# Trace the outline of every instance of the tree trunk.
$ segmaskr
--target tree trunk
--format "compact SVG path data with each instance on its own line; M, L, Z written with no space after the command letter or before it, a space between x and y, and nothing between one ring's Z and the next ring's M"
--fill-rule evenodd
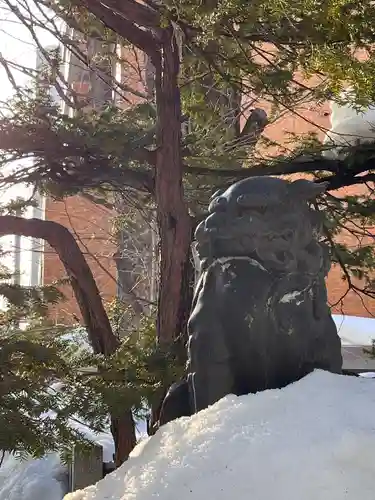
M0 216L0 237L11 234L45 240L55 250L63 264L71 282L72 288L84 321L94 353L108 355L112 354L119 346L119 342L113 333L107 314L105 310L95 281L91 271L76 241L67 228L55 222L36 219L26 219L14 216ZM120 417L111 417L111 428L116 448L115 459L117 467L125 460L135 445L135 427L131 411L129 410Z
M122 465L128 458L130 453L136 445L135 425L132 412L130 410L125 412L123 416L119 417L111 416L111 431L115 445L115 451L114 460L116 468Z
M182 293L186 286L184 278L184 269L188 266L191 231L191 223L184 197L182 181L183 175L183 169L181 153L181 111L180 94L178 84L179 62L179 51L172 28L164 29L163 50L163 56L160 64L155 64L156 70L156 96L158 115L158 143L155 182L155 191L158 223L160 235L161 255L160 282L157 325L158 338L160 343L170 344L181 332L184 316L181 312Z
M190 247L192 232L192 224L184 198L183 187L183 168L181 152L181 104L178 78L180 62L178 49L172 28L164 30L162 59L155 63L155 79L156 101L158 114L157 131L157 154L155 180L155 193L157 217L160 239L160 271L157 326L158 343L170 347L178 337L182 352L185 350L183 344L186 337L186 329L191 303L191 270ZM156 431L161 407L167 388L163 387L152 405L148 432L151 436Z
M195 279L195 266L191 246L189 244L189 252L183 268L182 283L181 292L179 313L180 335L180 346L185 345L188 338L187 325L191 310L191 306L193 298ZM196 223L194 218L190 216L190 230L189 241L193 242ZM179 353L186 356L186 349L182 350L179 349Z

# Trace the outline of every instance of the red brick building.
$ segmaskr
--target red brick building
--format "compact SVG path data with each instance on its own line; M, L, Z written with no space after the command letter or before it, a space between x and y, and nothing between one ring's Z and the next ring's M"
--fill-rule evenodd
M45 206L45 218L59 222L69 228L75 235L90 265L104 301L109 302L116 296L116 270L113 259L116 246L111 234L111 229L113 213L104 207L95 205L81 197L76 196L60 202L47 199ZM330 127L330 112L328 104L321 106L307 105L298 110L299 116L290 113L266 128L265 135L281 144L285 143L289 137L288 133L303 134L313 131L317 132L322 141L325 133ZM375 312L375 302L351 292L345 296L344 302L333 309L335 313L367 317ZM146 92L144 69L138 59L139 55L135 54L128 66L124 65L119 70L118 77L123 81L126 73L126 81L132 80L132 86L138 87L139 91ZM64 270L58 258L53 252L46 249L43 271L43 279L46 284L64 276ZM329 274L328 281L329 302L334 305L344 295L347 284L343 281L341 270L334 267ZM79 84L85 93L89 92L94 87L90 83L90 75L85 75L83 70L76 67L73 72L70 64L70 72L69 81L75 84ZM61 315L69 316L73 313L79 316L75 302L69 289L65 287L65 291L68 298L54 313L57 320ZM350 235L342 235L343 239L350 245L352 241ZM358 192L358 186L346 190L346 193L353 192Z
M139 102L140 98L129 92L123 92L121 96L114 94L111 80L114 76L118 82L125 82L131 89L135 89L140 95L147 94L145 69L147 65L142 54L122 49L114 45L103 46L98 40L91 39L87 41L83 40L80 46L82 52L86 52L95 70L91 71L76 56L64 48L63 53L63 68L65 78L75 93L85 100L87 113L92 109L99 109L107 103L115 101L117 105L124 107ZM116 296L117 288L117 271L114 258L117 248L117 242L113 233L115 212L101 205L94 204L82 196L73 196L59 202L50 198L45 199L44 219L56 221L68 228L75 237L92 271L104 303L108 305ZM46 245L44 252L42 275L43 283L48 284L65 277L64 267L55 252ZM63 286L62 291L67 299L52 311L53 318L57 321L63 318L81 317L70 286ZM120 58L123 52L124 56L121 64L113 64L112 60L97 58L101 51L105 54L109 51L115 51ZM71 115L73 110L63 105L63 112ZM71 31L70 36L79 36Z

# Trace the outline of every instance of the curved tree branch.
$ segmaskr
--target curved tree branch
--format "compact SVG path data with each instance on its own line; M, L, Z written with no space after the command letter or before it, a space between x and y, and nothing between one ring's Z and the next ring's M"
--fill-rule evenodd
M55 222L36 219L27 219L9 215L0 217L0 236L12 234L46 240L57 253L67 272L90 339L94 353L111 354L117 349L119 342L113 333L108 317L102 303L97 286L91 271L76 241L67 228Z
M59 256L69 276L74 293L86 326L91 344L94 352L109 355L113 353L119 345L119 341L113 333L107 314L105 310L95 281L91 271L76 241L67 228L55 222L36 219L28 219L12 216L0 216L0 236L14 234L46 240ZM127 409L120 415L110 413L111 431L115 445L115 458L116 466L120 466L128 458L129 454L136 444L136 440L134 422L131 410Z

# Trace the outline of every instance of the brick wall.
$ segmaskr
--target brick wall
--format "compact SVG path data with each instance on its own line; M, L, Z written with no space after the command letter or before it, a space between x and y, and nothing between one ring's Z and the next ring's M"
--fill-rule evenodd
M67 227L75 234L92 270L104 302L110 301L116 295L116 273L112 256L116 249L110 235L111 229L111 214L107 209L99 207L80 197L72 197L62 202L56 202L50 199L46 202L46 218L61 223ZM289 133L302 134L314 131L323 139L325 132L330 128L329 109L327 104L320 106L311 103L300 106L297 110L299 116L286 113L284 117L279 118L275 123L268 126L265 132L266 136L280 144L286 144L290 138ZM145 63L142 55L138 52L130 53L123 50L122 55L124 59L121 70L121 79L131 87L136 88L143 93L145 89L142 80L145 76L143 68ZM342 305L334 307L334 312L358 316L369 316L375 313L375 302L359 296L351 291L345 298ZM342 272L336 267L331 270L328 279L329 302L334 305L345 293L346 285L342 278ZM44 264L44 277L45 283L49 283L64 276L64 270L55 253L47 249ZM55 319L71 317L73 313L79 317L76 304L69 287L63 287L67 297L66 302L58 306L53 312ZM139 97L126 93L123 105L127 106L140 101ZM352 236L343 234L342 238L349 244L353 241ZM353 187L346 190L347 193L358 193L358 187ZM277 154L280 147L272 148L273 154ZM263 102L258 104L267 110L267 104ZM271 154L269 148L266 154Z
M117 249L117 245L111 235L112 218L115 214L103 207L95 204L80 196L75 196L62 201L56 201L50 198L46 199L45 218L60 223L69 229L75 237L91 269L98 286L100 294L105 305L116 297L117 287L117 272L113 257ZM118 105L125 107L140 102L142 94L146 93L144 84L145 78L144 70L145 62L143 54L138 51L123 47L117 55L123 59L116 69L116 78L126 83L128 87L137 90L140 95L135 95L121 90L122 99L117 98ZM87 98L87 110L96 105L100 106L106 89L95 77L91 77L87 69L82 70L82 64L72 56L71 65L69 71L69 80L73 89ZM74 320L81 317L70 286L61 287L66 300L51 310L52 317L56 322ZM49 284L66 276L64 268L57 255L52 249L46 246L44 259L43 274L44 283ZM100 48L96 46L88 50L94 51Z
M75 237L92 271L104 303L110 302L116 296L116 270L112 256L116 249L115 243L111 235L111 221L112 213L106 208L96 205L81 197L75 196L62 201L46 200L46 219L60 223L69 229ZM72 319L74 315L80 319L80 314L70 286L65 286L61 288L67 299L51 311L52 316L57 322ZM47 246L45 252L43 273L45 285L66 276L64 268L55 252Z
M311 132L316 132L322 141L326 132L330 127L330 109L328 103L320 106L312 103L298 107L297 111L299 116L288 114L266 128L265 136L281 145L285 145L290 139L289 133L299 134L301 135ZM343 274L341 270L338 266L334 266L330 271L327 282L329 303L332 307L333 312L339 314L343 314L355 316L370 317L375 314L375 301L351 291L345 297L343 301L340 301L347 289L346 283L343 279ZM335 192L339 195L359 194L365 192L363 186L352 186ZM349 233L345 234L341 234L341 241L349 246L351 245L356 246L355 238ZM277 152L278 147L276 145L273 153ZM291 178L299 176L288 176Z

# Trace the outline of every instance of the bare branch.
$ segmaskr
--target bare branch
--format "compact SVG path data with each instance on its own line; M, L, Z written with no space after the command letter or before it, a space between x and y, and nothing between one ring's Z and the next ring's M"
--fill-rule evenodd
M145 5L135 0L102 0L101 3L107 7L119 13L125 17L130 21L137 24L137 25L156 29L160 27L160 17L158 12L154 8Z
M153 59L154 63L160 59L159 47L160 43L158 39L149 31L143 30L136 26L135 20L129 20L125 17L118 14L106 6L101 2L97 0L80 0L80 5L84 5L89 11L102 21L103 24L123 38L127 40L141 50L148 54ZM123 15L127 6L131 5L129 12L130 18L133 13L134 15L132 2L129 0L124 0L121 12Z
M6 73L7 77L13 88L16 92L19 90L19 86L18 86L12 73L7 62L1 53L0 54L0 63L3 67Z

